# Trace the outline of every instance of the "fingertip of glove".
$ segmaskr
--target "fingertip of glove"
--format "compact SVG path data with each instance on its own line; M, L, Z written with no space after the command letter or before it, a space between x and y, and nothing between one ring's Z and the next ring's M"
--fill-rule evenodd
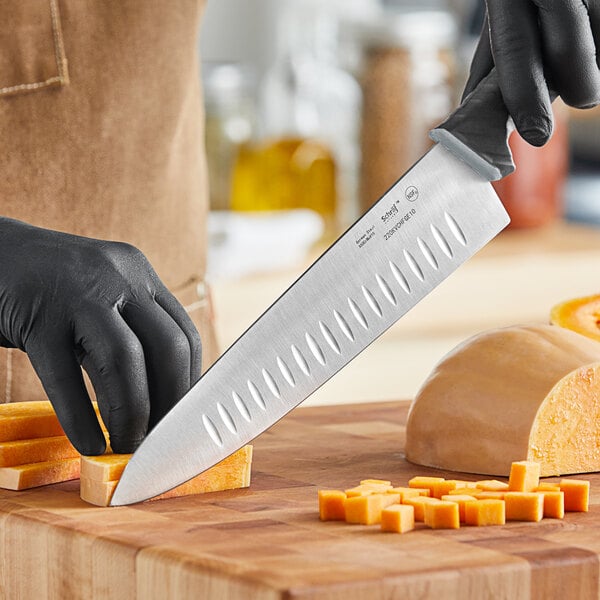
M517 125L517 129L522 138L531 145L538 147L542 146L547 143L551 136L553 128L552 120L544 117L522 119Z
M141 443L143 438L134 440L130 439L120 439L116 437L112 436L110 441L111 445L112 451L117 454L130 454L134 453Z
M74 442L73 444L78 452L84 456L96 456L104 454L106 450L106 443L102 437L102 440L95 441L90 439Z

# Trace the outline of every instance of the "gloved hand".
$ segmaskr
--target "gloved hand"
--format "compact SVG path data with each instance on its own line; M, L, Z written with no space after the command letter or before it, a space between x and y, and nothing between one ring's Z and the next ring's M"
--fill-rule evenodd
M105 441L83 381L80 365L88 372L96 393L102 418L109 432L111 447L117 453L132 453L148 431L181 397L200 376L201 344L197 331L183 308L166 288L141 252L128 244L96 240L38 228L15 220L0 218L0 346L19 348L27 353L69 439L81 454L94 455L105 451Z
M573 107L588 108L600 104L600 72L598 68L597 51L600 52L600 0L486 0L487 12L483 30L472 62L470 74L463 96L468 95L495 64L504 101L520 135L532 145L541 146L550 138L553 125L549 87L561 96L565 103Z

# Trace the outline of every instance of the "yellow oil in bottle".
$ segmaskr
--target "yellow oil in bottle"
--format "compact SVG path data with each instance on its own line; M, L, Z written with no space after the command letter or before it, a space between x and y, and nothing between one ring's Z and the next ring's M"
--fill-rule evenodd
M300 208L312 209L323 217L327 231L335 227L335 218L337 201L336 178L336 165L332 153L326 145L317 140L298 137L286 137L273 140L268 140L254 146L247 145L240 148L233 171L231 199L231 209L241 211L267 211Z

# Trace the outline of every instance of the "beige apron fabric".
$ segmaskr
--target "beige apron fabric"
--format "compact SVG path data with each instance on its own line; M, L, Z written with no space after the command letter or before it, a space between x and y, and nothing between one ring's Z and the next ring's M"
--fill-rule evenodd
M45 227L97 238L126 241L142 249L162 279L188 309L202 336L205 367L216 358L216 350L209 296L202 282L205 270L205 229L207 192L202 108L196 38L204 0L0 0L0 214ZM35 399L44 394L22 351L1 349L0 354L0 402Z

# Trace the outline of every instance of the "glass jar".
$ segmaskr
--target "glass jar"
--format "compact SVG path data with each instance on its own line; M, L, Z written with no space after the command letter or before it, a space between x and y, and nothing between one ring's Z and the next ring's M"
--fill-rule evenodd
M248 66L236 63L208 63L204 65L203 76L206 120L205 125L205 137L208 169L210 185L210 209L215 210L225 210L231 208L232 179L234 166L238 153L252 141L256 133L257 119L257 110L254 95L254 75Z
M348 219L340 214L356 202L356 175L358 168L358 126L360 114L360 88L356 80L339 65L337 51L338 47L339 19L333 5L313 0L289 0L281 5L277 35L278 43L273 63L261 83L261 135L258 143L241 151L236 162L232 204L237 210L271 210L295 208L309 208L319 213L324 220L327 236L339 233L339 221L346 225Z
M360 200L362 212L366 211L376 201L422 156L431 145L428 132L448 115L456 101L455 45L457 40L457 25L451 13L443 10L415 10L385 13L377 20L364 24L359 31L364 47L361 79L363 98L361 141L361 167Z

